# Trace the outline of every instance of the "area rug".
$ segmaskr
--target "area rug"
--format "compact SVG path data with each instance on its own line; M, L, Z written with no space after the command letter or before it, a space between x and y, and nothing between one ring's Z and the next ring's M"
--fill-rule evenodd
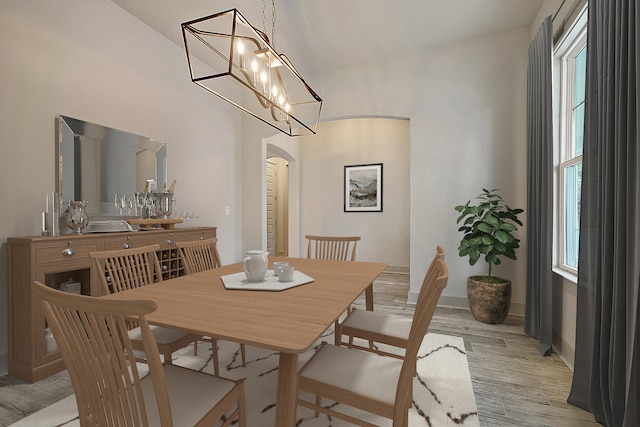
M420 349L416 377L414 381L414 404L409 413L409 427L479 426L476 404L462 338L430 333L424 339ZM247 419L247 427L274 427L278 353L246 345L246 367L242 367L238 344L219 340L220 371L222 376L235 379L245 378ZM78 426L76 402L72 395L14 424L14 427L31 427ZM193 345L174 353L174 364L211 373L213 369L211 361L211 348L209 343L199 343L198 356L193 356ZM316 419L311 410L298 406L297 427L344 427L352 425L322 414ZM343 412L359 417L380 426L390 426L392 421L330 402L323 403ZM309 351L298 358L302 365L314 351ZM333 342L333 334L328 334L319 341Z

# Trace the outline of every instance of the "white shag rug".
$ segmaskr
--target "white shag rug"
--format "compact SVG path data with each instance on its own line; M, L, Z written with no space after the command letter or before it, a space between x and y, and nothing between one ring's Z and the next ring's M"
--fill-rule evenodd
M428 333L423 342L419 352L416 377L414 381L414 404L409 413L409 427L429 427L456 426L475 427L479 426L476 403L462 338ZM238 344L219 340L220 371L222 376L234 379L245 378L247 427L274 427L278 353L246 345L246 367L242 367ZM11 425L15 427L30 427L79 426L75 397L72 395ZM200 342L197 356L193 356L193 346L188 346L174 354L174 364L211 373L213 372L210 343ZM352 425L320 413L320 418L314 418L311 410L298 406L297 417L299 427L339 427ZM359 414L364 419L381 426L391 426L390 420L339 405L335 409L354 415ZM300 367L312 355L312 350L299 356ZM320 341L333 342L333 333L322 337Z

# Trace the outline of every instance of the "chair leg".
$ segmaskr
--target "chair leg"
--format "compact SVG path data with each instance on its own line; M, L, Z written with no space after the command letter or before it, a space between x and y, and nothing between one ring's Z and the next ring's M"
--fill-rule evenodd
M246 360L245 345L243 344L241 344L240 347L242 363L243 368L244 367L246 367Z
M214 371L214 375L219 376L219 361L218 350L217 339L213 338L211 339L212 347L213 365Z
M194 356L197 356L198 349L198 345L199 341L197 340L195 341L194 342Z
M162 364L167 365L172 365L172 354L171 350L167 348L167 350L166 348L163 353L164 363Z
M335 338L334 342L335 346L341 346L342 336L341 330L341 326L338 319L337 321L336 319L335 326Z
M321 406L322 398L320 395L316 395L316 401L315 399L316 405L316 406L320 407ZM314 417L317 418L319 417L319 411L317 410L316 409Z
M244 380L241 380L238 385L239 389L239 398L237 403L238 407L238 423L239 427L246 427L246 408L245 395Z

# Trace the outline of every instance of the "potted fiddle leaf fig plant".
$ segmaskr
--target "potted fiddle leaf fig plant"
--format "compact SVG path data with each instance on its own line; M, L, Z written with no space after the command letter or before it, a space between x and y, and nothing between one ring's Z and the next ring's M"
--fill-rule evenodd
M519 246L520 240L513 235L518 226L523 226L518 217L524 210L509 207L496 189L489 190L483 189L481 194L477 198L478 202L474 204L470 201L463 205L456 206L455 210L460 213L456 223L461 225L458 231L464 233L458 248L460 257L468 256L469 265L473 266L482 258L488 265L488 275L470 276L467 282L467 293L470 306L474 318L482 323L499 324L505 320L510 308L511 300L511 281L492 275L492 266L501 264L501 257L506 257L516 261L516 250Z

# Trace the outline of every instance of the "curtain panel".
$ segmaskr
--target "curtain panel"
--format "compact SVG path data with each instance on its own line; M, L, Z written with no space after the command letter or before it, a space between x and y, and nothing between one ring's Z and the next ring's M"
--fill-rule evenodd
M527 243L525 333L539 340L541 355L550 355L552 343L552 260L553 234L553 144L552 111L552 24L550 15L542 23L529 48L528 56L527 89Z
M638 313L640 274L640 139L638 127L640 104L638 44L640 40L640 12L635 0L598 0L589 2L588 18L586 103L581 206L575 357L573 382L569 402L592 412L598 421L608 426L634 427L638 426Z

